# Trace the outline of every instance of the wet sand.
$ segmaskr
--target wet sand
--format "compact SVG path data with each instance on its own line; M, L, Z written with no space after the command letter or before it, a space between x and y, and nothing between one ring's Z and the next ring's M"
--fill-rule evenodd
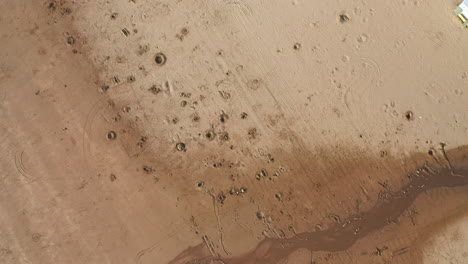
M306 249L310 251L313 257L315 251L325 251L329 252L346 251L358 240L363 238L400 218L404 212L408 210L418 196L432 189L441 187L450 188L463 187L468 185L468 164L466 160L468 156L467 148L463 147L447 153L441 148L444 165L436 156L435 150L430 150L429 155L435 158L431 165L426 161L419 169L407 175L409 183L403 186L400 190L395 192L388 190L378 194L386 197L369 210L342 220L340 219L337 224L327 229L301 233L289 238L269 238L264 240L253 250L247 254L231 258L223 258L218 255L212 256L206 254L214 252L208 246L202 244L185 250L169 264L181 263L281 263L287 260L292 253L300 249Z

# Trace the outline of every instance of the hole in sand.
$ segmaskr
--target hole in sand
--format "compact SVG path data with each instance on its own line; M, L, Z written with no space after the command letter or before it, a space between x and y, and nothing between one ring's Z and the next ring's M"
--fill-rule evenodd
M409 111L405 112L404 116L406 120L410 121L413 120L414 116L412 111Z
M340 14L339 18L340 22L341 23L345 23L350 21L350 19L348 15L344 14Z
M186 151L186 146L185 144L180 142L181 143L177 143L176 146L177 151Z
M210 130L206 132L205 137L210 140L213 140L215 137L215 132L212 130Z
M295 49L293 50L297 50L301 49L301 44L299 43L295 43L293 47Z
M166 62L166 56L162 53L158 53L155 55L155 59L154 59L156 64L160 65L164 65Z
M109 131L107 134L107 139L110 140L115 140L117 136L117 133L114 131Z

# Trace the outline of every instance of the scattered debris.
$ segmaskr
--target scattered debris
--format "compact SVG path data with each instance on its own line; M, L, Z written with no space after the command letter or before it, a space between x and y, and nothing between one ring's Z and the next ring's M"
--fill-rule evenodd
M130 35L130 31L126 28L122 29L121 32L125 35L123 36L128 37Z
M333 219L335 219L333 220L337 223L341 223L341 218L337 215L333 214L329 214L329 217Z
M142 55L149 51L150 50L150 46L146 44L144 45L140 45L137 51L137 54L141 56Z
M184 143L180 142L176 144L176 150L178 151L185 152L186 150L186 145Z
M135 76L131 75L127 77L127 81L128 83L132 83L135 82L136 79Z
M339 19L340 23L345 23L350 21L350 19L348 15L343 13L339 15Z
M275 198L279 200L280 201L282 201L282 195L280 193L276 193L275 196Z
M229 190L229 194L232 195L238 195L245 194L247 192L247 188L246 187L243 187L239 188L232 188Z
M219 135L220 140L223 141L227 141L229 140L229 136L228 132L221 132Z
M296 50L300 50L301 48L301 44L299 43L295 43L293 47L295 51Z
M202 238L207 248L209 249L210 253L213 257L217 257L218 255L215 250L214 244L211 241L207 235L203 235L205 236L202 236Z
M354 232L352 233L355 235L359 234L360 228L358 227L356 227Z
M112 174L110 174L110 178L111 182L113 182L117 179L116 175Z
M211 141L212 140L216 137L216 135L214 131L215 130L210 129L212 130L208 130L205 134L205 137L209 140Z
M57 3L55 1L51 1L48 6L48 8L54 11L55 11L57 7Z
M107 134L107 139L111 140L115 140L117 137L117 133L114 131L109 131Z
M256 139L258 134L258 133L256 128L252 128L248 130L248 133L249 139Z
M192 117L192 121L195 122L199 122L200 120L200 116L197 114L193 114Z
M120 80L118 76L114 76L112 79L112 81L116 84L120 83Z
M229 118L229 116L223 111L220 116L220 121L221 123L225 123Z
M231 96L232 95L228 92L224 91L219 91L220 94L222 98L226 100L230 98Z
M261 220L265 218L265 214L261 211L259 211L256 213L256 217Z
M405 247L401 248L392 252L392 257L398 256L406 253L409 251L409 247Z
M217 196L217 200L222 204L224 204L224 202L226 199L226 195L221 191Z
M261 169L261 171L260 172L256 174L256 179L259 180L262 178L267 177L268 175L268 173L266 169Z
M107 85L103 85L100 87L100 91L102 92L106 92L110 87Z
M388 152L384 150L383 150L381 151L380 152L380 157L382 157L382 158L387 156L388 154Z
M392 192L391 192L387 190L383 191L380 191L378 195L378 199L384 201L389 201L392 197L393 196Z
M257 90L261 87L263 86L263 81L258 79L251 79L253 80L249 80L247 84L248 87L253 90Z
M382 256L382 253L389 248L386 246L385 246L381 248L377 247L376 248L376 249L373 254L377 256Z
M67 38L67 44L71 45L75 44L75 40L74 37L70 36Z
M179 95L180 95L180 97L186 98L190 98L192 94L190 93L181 92Z
M407 211L407 215L410 219L414 227L416 225L415 216L419 214L416 210L415 208L409 208Z
M456 7L454 11L455 15L457 15L467 28L468 28L468 0L464 0L461 4Z
M385 190L390 191L388 184L388 181L386 180L383 182L376 182L381 186L385 189Z
M213 166L214 168L218 168L223 166L223 163L221 162L217 162L219 163L214 163Z
M145 165L144 167L143 165L143 171L148 174L152 173L154 171L152 167L149 167Z
M406 120L411 121L414 119L414 116L412 111L409 111L405 112L404 116Z
M147 90L156 95L160 93L161 91L162 93L162 87L159 85L153 85Z
M176 34L176 37L181 41L183 41L186 36L187 36L189 32L187 28L183 27L185 28L182 28L179 34Z

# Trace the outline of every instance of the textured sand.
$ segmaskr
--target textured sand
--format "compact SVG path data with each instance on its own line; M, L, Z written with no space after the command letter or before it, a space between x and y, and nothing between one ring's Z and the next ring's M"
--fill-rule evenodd
M72 0L0 1L0 185L0 263L135 263L140 264L279 263L318 264L325 263L420 264L468 262L468 164L468 63L468 32L453 14L457 1L228 1Z

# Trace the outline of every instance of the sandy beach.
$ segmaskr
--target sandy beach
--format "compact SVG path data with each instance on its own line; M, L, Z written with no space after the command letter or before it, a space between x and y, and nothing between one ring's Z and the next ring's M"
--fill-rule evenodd
M460 264L468 262L468 33L453 11L459 1L347 1L157 0L17 0L0 2L0 180L0 263L43 264L69 263L104 264L325 264Z

